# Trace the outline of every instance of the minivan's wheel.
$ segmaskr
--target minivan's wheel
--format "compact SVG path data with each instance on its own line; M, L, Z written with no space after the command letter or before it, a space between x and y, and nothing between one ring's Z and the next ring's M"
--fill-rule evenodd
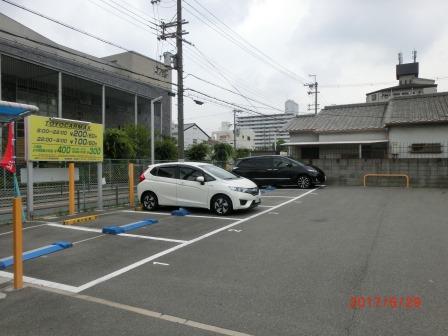
M142 196L142 204L144 209L148 211L150 211L155 210L158 206L158 202L157 197L153 192L149 191L146 191Z
M231 202L230 198L225 195L216 195L218 196L214 196L211 202L211 210L216 214L222 216L230 214L233 210L232 202Z
M311 187L312 183L311 184L311 180L308 176L304 175L300 175L297 180L297 184L300 189L306 189Z

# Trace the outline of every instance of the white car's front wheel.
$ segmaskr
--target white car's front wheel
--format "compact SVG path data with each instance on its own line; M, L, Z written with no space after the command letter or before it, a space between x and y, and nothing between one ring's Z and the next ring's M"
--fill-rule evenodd
M233 206L231 201L229 197L225 195L218 195L214 197L213 198L211 204L211 210L216 214L220 216L222 216L230 214L233 210Z

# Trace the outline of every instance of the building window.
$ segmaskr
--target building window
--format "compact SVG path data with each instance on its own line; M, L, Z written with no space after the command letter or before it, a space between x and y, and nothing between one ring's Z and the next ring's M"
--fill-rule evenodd
M413 153L419 154L420 153L442 153L442 148L441 143L416 143L411 145L410 152Z
M371 101L376 101L377 97L377 95L376 94L372 94L371 97Z
M193 139L193 144L197 144L197 139Z

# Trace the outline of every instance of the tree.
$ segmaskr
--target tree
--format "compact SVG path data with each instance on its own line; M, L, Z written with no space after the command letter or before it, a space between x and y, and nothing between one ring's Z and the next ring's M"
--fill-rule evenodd
M104 140L103 142L104 154L106 158L115 159L135 159L135 145L126 132L122 130L115 128L107 128L104 133Z
M251 150L247 148L238 148L234 153L234 157L235 159L240 158L246 157L250 155Z
M286 147L282 146L281 145L285 143L286 143L286 141L282 139L278 139L280 140L277 140L276 145L276 152L279 153Z
M123 128L124 131L135 146L135 157L138 159L145 159L150 157L150 141L151 143L150 135L150 131L146 128L140 125L134 126L136 125L128 125Z
M233 152L233 148L230 144L224 143L218 143L214 145L212 159L218 161L227 162L230 157L231 157Z
M185 154L188 159L194 161L201 161L205 160L210 151L210 146L205 143L201 143L199 144L194 144L187 150Z
M175 139L174 139L170 137L163 137L162 140L157 141L155 144L155 158L156 160L165 161L176 160L178 155L177 145Z

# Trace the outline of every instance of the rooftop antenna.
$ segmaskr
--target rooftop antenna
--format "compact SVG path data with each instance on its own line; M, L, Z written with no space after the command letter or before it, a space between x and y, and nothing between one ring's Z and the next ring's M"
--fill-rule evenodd
M412 52L413 62L416 63L417 55L417 51L414 49Z
M403 63L403 56L402 52L399 52L398 55L398 61L400 65Z

